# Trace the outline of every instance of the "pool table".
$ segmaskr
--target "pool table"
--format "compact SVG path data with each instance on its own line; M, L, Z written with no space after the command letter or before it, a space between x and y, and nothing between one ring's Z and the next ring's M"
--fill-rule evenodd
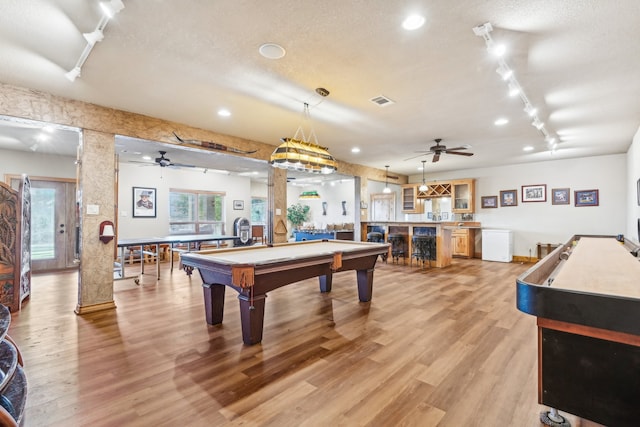
M218 249L180 254L183 265L198 269L203 282L205 313L207 323L213 325L222 323L223 318L225 289L229 287L238 292L241 318L242 334L244 344L249 345L260 343L262 339L266 293L280 287L314 277L319 277L320 292L331 292L333 273L351 270L356 271L359 300L364 303L372 299L373 273L377 257L388 252L389 245L384 243L357 242L336 240L310 241L225 249Z

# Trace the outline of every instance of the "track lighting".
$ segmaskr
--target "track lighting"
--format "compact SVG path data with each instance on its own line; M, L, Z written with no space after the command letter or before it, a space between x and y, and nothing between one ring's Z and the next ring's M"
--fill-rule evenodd
M508 84L508 92L509 96L513 97L519 94L520 94L521 91L517 83L511 82L509 83Z
M100 6L106 16L110 19L112 18L124 8L124 5L121 0L109 0L107 1L101 1Z
M530 117L532 117L537 114L537 109L532 106L533 105L527 104L526 103L524 110Z
M76 78L80 76L81 72L81 68L77 66L72 69L69 72L65 73L65 77L70 81L72 82L75 81Z
M87 33L83 33L83 37L88 42L76 63L73 69L66 73L65 76L71 82L75 81L81 74L81 69L90 54L96 43L102 41L104 37L104 30L109 20L124 8L124 5L121 0L110 0L100 2L100 6L103 12L103 14L94 31Z
M503 62L501 61L500 65L496 71L501 77L503 80L507 81L513 75L513 71Z
M544 127L544 123L539 120L538 117L535 117L531 124L539 130L543 128Z
M535 109L524 92L521 86L515 77L513 71L502 57L498 61L498 67L496 71L504 81L507 81L508 88L510 97L519 96L524 105L524 111L532 120L531 124L538 130L549 144L553 146L552 151L557 148L556 138L552 137L549 131L545 128L545 124L541 121L537 115L537 109ZM485 42L488 51L495 54L502 46L496 44L490 34L493 30L491 23L487 23L474 27L473 31L476 36L482 37Z
M102 41L104 37L104 33L103 32L100 28L97 28L97 29L90 33L83 33L84 38L86 39L89 44L93 46L96 43Z

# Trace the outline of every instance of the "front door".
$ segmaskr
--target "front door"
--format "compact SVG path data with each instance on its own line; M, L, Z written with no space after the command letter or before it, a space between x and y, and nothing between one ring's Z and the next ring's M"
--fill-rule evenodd
M32 272L47 271L74 267L76 226L75 213L75 183L66 181L46 180L31 178L31 250Z

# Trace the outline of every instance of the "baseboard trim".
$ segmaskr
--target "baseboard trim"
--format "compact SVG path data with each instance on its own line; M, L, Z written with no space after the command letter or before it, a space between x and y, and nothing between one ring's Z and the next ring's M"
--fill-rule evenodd
M512 262L519 263L530 263L534 264L539 260L535 257L521 256L515 256L515 254L512 258Z
M74 312L78 315L82 315L84 314L116 308L115 301L109 301L111 302L97 304L86 306L76 306Z

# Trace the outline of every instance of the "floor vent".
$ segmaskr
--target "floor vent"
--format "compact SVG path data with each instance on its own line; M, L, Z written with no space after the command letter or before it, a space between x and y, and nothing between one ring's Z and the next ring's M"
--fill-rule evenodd
M382 95L372 98L370 101L378 105L379 106L384 107L389 105L394 104L394 101Z

